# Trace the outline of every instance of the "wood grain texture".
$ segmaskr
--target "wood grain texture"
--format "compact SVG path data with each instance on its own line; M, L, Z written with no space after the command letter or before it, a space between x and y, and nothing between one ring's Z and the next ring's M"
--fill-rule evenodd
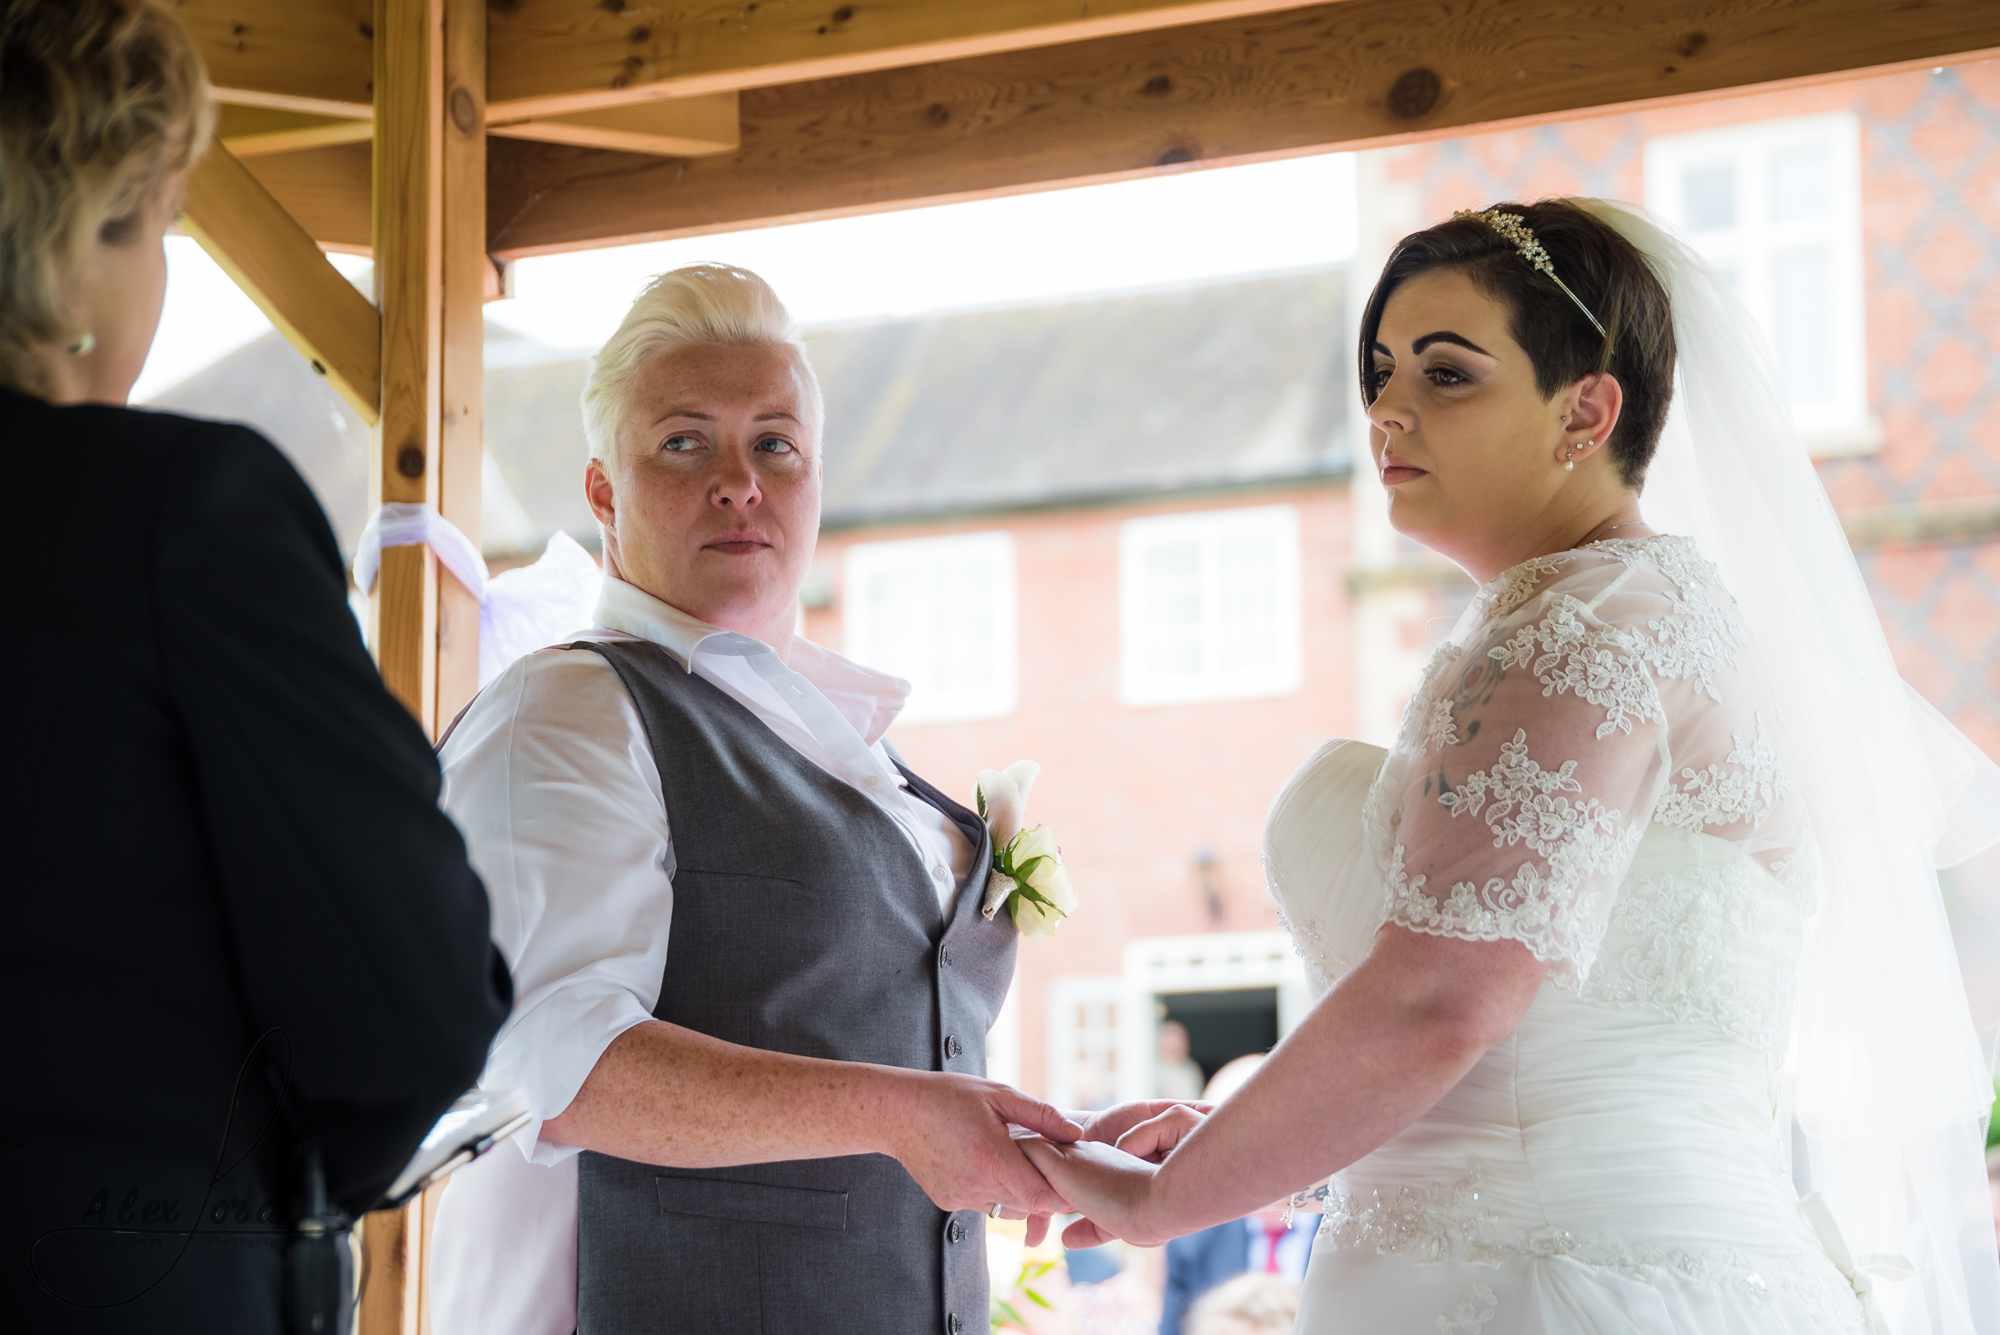
M355 143L261 155L247 160L245 166L298 223L324 248L352 252L369 253L373 244L372 187L372 143Z
M182 224L317 371L324 376L367 423L377 420L381 381L381 335L378 311L329 263L311 236L225 147L214 144L190 173Z
M372 119L303 114L299 112L238 105L220 106L215 136L239 159L337 144L364 143L372 141Z
M485 251L487 0L444 0L442 159L441 163L442 315L440 385L441 412L438 435L439 510L477 545L481 540L483 440L483 308L494 271ZM439 581L436 695L433 716L440 727L448 724L477 691L480 609L477 597L446 572Z
M638 104L492 126L489 132L497 136L664 156L693 157L735 152L740 146L739 95L734 91L694 97L650 101Z
M1973 58L2000 46L2000 7L1989 0L1393 0L1349 0L1289 12L743 92L741 151L727 157L670 161L587 149L495 141L489 160L490 249L508 257L1152 174L1156 171L1444 136L1470 127L1546 120L1649 102L1728 93L1751 85L1840 77L1868 68ZM1415 70L1435 76L1434 103L1404 96L1392 111L1392 90Z
M412 1228L412 1208L379 1211L364 1215L359 1223L367 1256L366 1275L358 1306L360 1335L384 1335L405 1330L404 1315L410 1286L408 1260L420 1237L412 1235L421 1229L421 1214L415 1217L416 1230ZM414 1335L415 1325L408 1327Z
M1301 0L866 0L856 5L834 0L727 0L659 5L613 0L512 0L493 9L489 76L495 119L553 115L665 97L680 97L839 76L1296 8Z
M376 105L373 168L375 282L382 316L382 408L372 443L370 502L440 502L437 429L441 416L442 264L443 0L377 0ZM387 550L370 601L372 640L384 681L428 730L434 732L437 622L437 563L427 548L394 548ZM400 1331L364 1329L363 1335L401 1335Z
M372 105L374 0L172 0L172 7L196 39L221 102L366 117Z

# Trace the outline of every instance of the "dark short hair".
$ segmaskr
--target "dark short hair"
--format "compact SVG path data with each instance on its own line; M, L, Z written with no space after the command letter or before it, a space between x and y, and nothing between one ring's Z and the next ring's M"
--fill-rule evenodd
M1531 359L1540 392L1548 397L1584 376L1609 372L1623 390L1623 406L1608 447L1626 485L1640 487L1662 432L1672 394L1676 352L1668 293L1639 251L1611 226L1570 200L1554 199L1531 204L1503 203L1493 207L1522 218L1545 250L1557 274L1605 327L1602 335L1555 282L1524 259L1513 244L1478 217L1455 218L1406 237L1394 249L1366 305L1360 326L1359 367L1363 402L1372 402L1373 347L1388 298L1407 279L1436 270L1463 271L1479 289L1508 308L1510 334Z

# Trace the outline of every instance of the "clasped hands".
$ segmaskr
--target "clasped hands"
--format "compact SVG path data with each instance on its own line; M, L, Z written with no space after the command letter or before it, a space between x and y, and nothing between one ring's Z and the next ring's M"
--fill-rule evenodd
M1167 1100L1133 1101L1072 1118L1003 1084L959 1075L929 1081L926 1115L903 1136L896 1157L933 1202L945 1210L999 1210L999 1217L1027 1219L1027 1243L1037 1246L1046 1236L1050 1216L1075 1210L1087 1214L1064 1232L1065 1246L1095 1247L1118 1236L1136 1242L1152 1242L1137 1212L1156 1165L1207 1115L1211 1105Z

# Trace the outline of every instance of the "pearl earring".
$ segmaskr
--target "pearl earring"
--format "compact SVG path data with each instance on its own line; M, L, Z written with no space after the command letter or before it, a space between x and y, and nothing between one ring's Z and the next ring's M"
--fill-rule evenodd
M1566 471L1574 471L1574 455L1577 448L1572 442L1567 448L1568 454L1565 464ZM1584 448L1594 447L1594 439L1586 441Z
M70 355L80 357L87 356L96 348L97 340L93 332L86 331L75 342L68 346L66 350Z

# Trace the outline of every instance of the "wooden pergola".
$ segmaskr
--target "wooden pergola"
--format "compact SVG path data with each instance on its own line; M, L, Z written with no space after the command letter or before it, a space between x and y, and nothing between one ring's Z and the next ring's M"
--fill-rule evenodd
M476 541L480 533L482 304L504 290L506 265L520 257L1402 142L1895 70L1973 61L2000 55L2000 3L1974 0L1227 0L175 0L201 45L223 109L217 144L191 178L184 224L373 428L371 502L429 502ZM478 603L423 547L388 549L370 600L370 642L387 683L433 734L476 690ZM422 1211L369 1218L373 1274L362 1312L366 1335L420 1330ZM364 299L325 259L323 249L373 254L376 301Z

